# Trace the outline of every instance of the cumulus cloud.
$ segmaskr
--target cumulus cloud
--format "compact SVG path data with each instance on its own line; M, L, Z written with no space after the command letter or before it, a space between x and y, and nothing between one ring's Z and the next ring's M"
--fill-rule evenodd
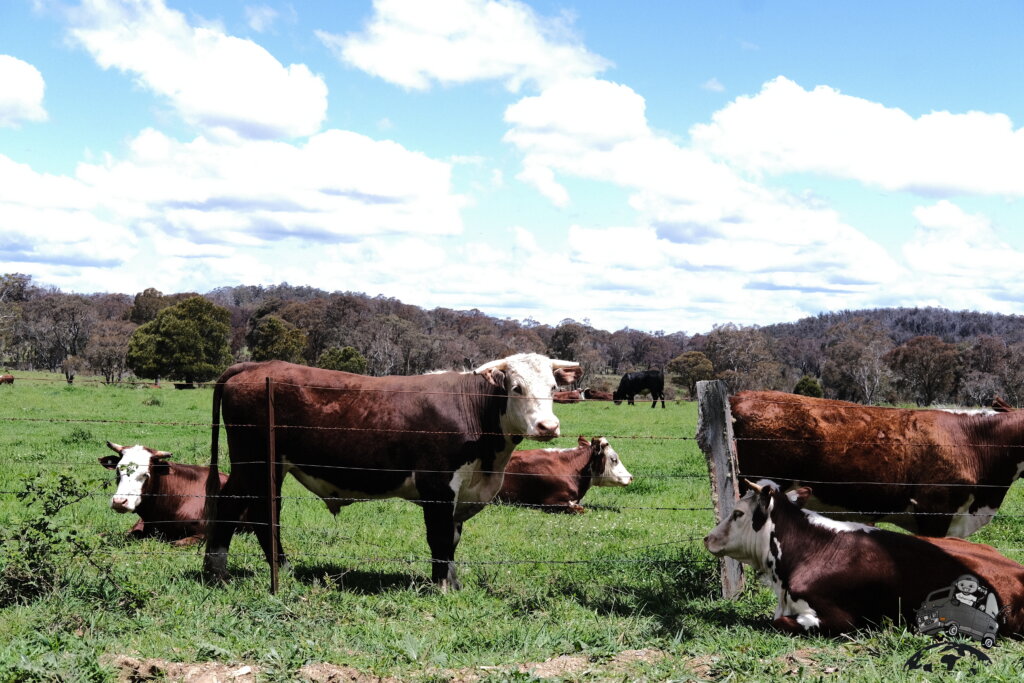
M1015 128L1007 115L973 111L961 114L939 111L915 118L901 110L839 92L825 85L808 90L781 76L765 84L757 95L740 97L713 115L711 123L693 126L690 133L696 147L749 172L775 174L808 172L855 180L867 185L934 196L947 196L956 194L1024 196L1024 129Z
M608 66L608 61L589 52L570 31L569 22L564 16L556 19L541 18L528 6L516 0L446 0L427 2L416 0L375 0L373 16L362 32L340 36L318 30L317 37L343 61L394 84L410 89L425 90L435 83L449 85L485 80L502 80L510 91L516 92L527 82L542 86L567 79L594 75Z
M166 98L185 121L204 130L207 134L234 139L267 139L306 136L318 131L326 115L327 89L323 79L301 64L283 65L257 43L225 34L222 29L214 25L191 25L181 12L167 8L163 0L84 0L81 6L70 12L69 38L89 52L101 67L130 73L141 87Z
M258 6L246 6L245 9L246 20L250 28L259 33L265 32L271 29L278 16L278 12L269 6L263 5Z
M47 120L47 114L43 104L45 85L44 79L36 67L12 56L0 54L0 127L13 127L25 122L35 122Z
M203 241L254 243L293 236L324 243L377 234L453 234L462 230L460 211L463 200L451 191L451 165L410 151L395 142L374 140L352 132L330 130L313 136L301 146L268 140L227 145L201 137L184 144L150 128L135 138L126 159L109 158L102 164L81 164L76 175L112 203L113 208L130 220L156 223L169 231Z

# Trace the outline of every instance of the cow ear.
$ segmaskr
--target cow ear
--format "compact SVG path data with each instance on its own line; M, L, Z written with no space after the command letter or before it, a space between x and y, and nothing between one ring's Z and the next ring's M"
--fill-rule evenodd
M475 372L482 376L489 383L497 387L504 389L506 376L502 370L495 368L485 368Z
M804 508L812 492L812 488L804 486L806 487L801 487L788 492L787 496L790 501L799 508Z
M168 453L158 452L153 454L150 460L150 469L151 473L167 474L170 470L170 464L165 459L172 454Z
M580 379L583 374L583 370L581 366L577 364L568 364L564 366L556 365L568 362L553 360L553 374L558 385L569 385L574 383Z
M104 456L99 458L98 459L99 463L108 469L116 469L118 463L120 459L119 457L111 456Z
M588 441L588 440L584 435L580 435L578 438L578 445L582 447L592 443L592 441Z

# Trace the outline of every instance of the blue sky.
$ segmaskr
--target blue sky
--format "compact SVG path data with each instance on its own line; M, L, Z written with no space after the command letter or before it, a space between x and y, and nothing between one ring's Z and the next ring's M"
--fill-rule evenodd
M1024 314L1024 47L1024 4L1017 2L564 2L496 0L293 2L226 0L6 0L0 4L0 272L28 272L37 282L76 292L205 291L224 285L288 283L395 297L423 307L477 308L493 315L555 324L568 316L604 328L702 332L719 323L770 324L833 310L897 306L928 306Z

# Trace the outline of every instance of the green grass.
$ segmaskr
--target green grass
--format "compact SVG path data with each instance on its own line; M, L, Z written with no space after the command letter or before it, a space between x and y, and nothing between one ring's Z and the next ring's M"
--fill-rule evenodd
M583 502L592 508L584 516L554 515L513 507L490 507L467 522L457 556L463 591L443 594L431 586L421 514L415 505L397 500L351 505L334 519L320 502L289 478L284 488L283 543L293 562L276 595L268 594L269 572L253 536L237 535L232 547L229 584L213 587L200 582L201 548L174 548L158 541L130 542L123 537L135 518L108 510L111 474L96 462L108 452L103 442L139 443L174 452L177 461L207 463L211 391L131 388L82 382L68 386L51 375L19 373L15 386L0 387L0 515L5 535L40 516L39 508L14 496L32 481L55 487L62 474L90 494L53 516L59 529L80 529L77 548L51 534L55 589L0 609L0 680L117 680L116 656L172 662L213 662L258 668L261 680L300 680L304 665L324 663L403 680L535 680L519 666L570 656L583 663L557 670L554 680L764 680L778 677L838 680L878 680L904 677L903 662L930 641L896 626L847 639L791 638L769 629L775 597L756 585L732 602L717 598L717 565L699 543L712 522L709 493L704 459L693 439L697 411L693 403L670 403L666 410L595 403L556 406L565 435L557 445L573 445L577 435L607 435L636 479L629 488L592 488ZM1015 491L999 517L975 538L1002 548L1024 548L1020 497ZM1002 640L983 675L994 680L1016 680L1024 646ZM11 567L14 543L0 549L0 566ZM629 650L648 650L646 657L624 657Z

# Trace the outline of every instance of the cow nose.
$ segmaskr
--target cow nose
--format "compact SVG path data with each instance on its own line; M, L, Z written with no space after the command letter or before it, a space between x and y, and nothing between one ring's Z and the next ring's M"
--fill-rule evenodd
M118 512L127 512L127 498L121 497L113 497L111 503L111 508Z
M537 430L541 436L555 437L559 436L559 421L557 420L545 420L537 423Z

